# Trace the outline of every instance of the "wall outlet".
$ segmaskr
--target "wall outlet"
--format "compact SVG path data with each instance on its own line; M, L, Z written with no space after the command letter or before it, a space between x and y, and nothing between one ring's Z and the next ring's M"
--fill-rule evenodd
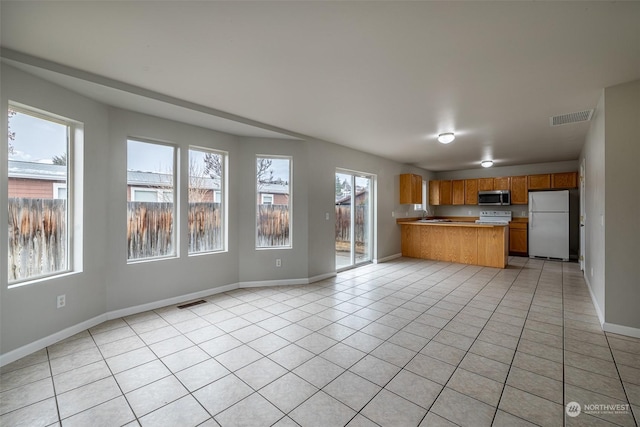
M325 220L329 220L330 219L330 215L327 211L325 214Z
M66 295L60 295L58 296L57 297L57 308L61 308L65 306L66 304Z
M282 265L281 259L276 259L276 267L281 267Z
M521 211L521 215L522 217L526 217L527 215L527 211Z
M468 215L472 216L470 215L472 215L472 211L470 210L468 211Z
M391 214L392 218L396 217L395 216L395 212L393 210Z

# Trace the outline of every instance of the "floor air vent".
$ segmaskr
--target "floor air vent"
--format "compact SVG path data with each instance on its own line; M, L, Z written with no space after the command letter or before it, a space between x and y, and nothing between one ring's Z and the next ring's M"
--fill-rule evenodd
M177 306L178 309L183 309L198 305L206 303L206 301L204 300L200 300L192 302Z
M576 112L560 115L554 116L550 118L550 126L558 126L573 123L588 121L590 120L593 114L594 110L593 109L587 110Z

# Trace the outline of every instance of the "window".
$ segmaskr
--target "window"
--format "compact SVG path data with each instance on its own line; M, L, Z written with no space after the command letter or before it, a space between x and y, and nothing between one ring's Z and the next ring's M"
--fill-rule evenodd
M81 128L79 124L52 114L11 104L9 108L8 119L9 134L8 141L8 284L15 284L29 280L72 271L72 240L71 232L74 228L72 211L73 201L73 189L70 170L73 163L73 146L76 128ZM82 235L79 229L76 234Z
M131 187L131 201L150 202L173 202L173 190L161 189L155 189L141 188Z
M260 249L267 248L291 248L291 165L292 161L291 157L273 156L258 156L256 163L256 185L257 193L256 226L256 247Z
M67 188L66 183L53 183L53 198L56 199L67 199Z
M136 261L153 258L176 256L175 219L175 168L176 156L174 147L163 144L129 140L127 148L127 181L128 189L127 212L127 229L128 261Z
M190 255L225 250L225 210L223 194L225 190L225 175L226 153L198 148L190 148L189 153L189 203L188 226L189 234L188 238L189 248L188 252Z

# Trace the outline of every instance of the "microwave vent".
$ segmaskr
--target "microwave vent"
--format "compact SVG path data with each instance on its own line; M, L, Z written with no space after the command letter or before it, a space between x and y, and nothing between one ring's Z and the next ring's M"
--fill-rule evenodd
M550 118L550 126L558 126L572 123L576 123L583 122L591 120L594 111L595 110L591 109L582 111L570 113L554 116Z

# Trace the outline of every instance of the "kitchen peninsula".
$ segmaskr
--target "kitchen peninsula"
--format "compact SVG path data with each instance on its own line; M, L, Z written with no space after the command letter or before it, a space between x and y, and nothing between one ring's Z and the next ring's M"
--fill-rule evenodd
M402 231L402 255L408 257L501 268L505 268L508 263L509 241L509 226L502 224L478 224L471 222L458 222L442 220L410 220L408 221L399 221Z

